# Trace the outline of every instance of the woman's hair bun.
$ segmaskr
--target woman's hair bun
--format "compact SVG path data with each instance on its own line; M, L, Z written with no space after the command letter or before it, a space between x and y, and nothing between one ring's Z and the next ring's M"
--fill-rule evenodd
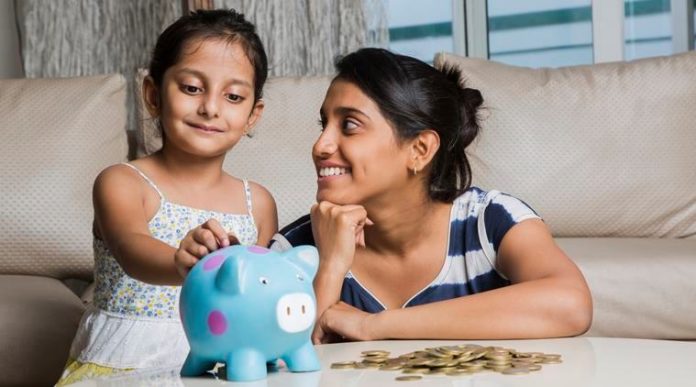
M466 87L460 90L460 97L463 103L467 108L475 111L477 109L481 106L483 102L483 98L481 92L477 89L476 89Z

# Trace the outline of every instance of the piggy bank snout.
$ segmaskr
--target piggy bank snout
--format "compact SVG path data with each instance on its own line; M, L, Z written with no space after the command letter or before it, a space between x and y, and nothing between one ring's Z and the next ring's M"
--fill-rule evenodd
M303 331L311 327L314 322L316 310L313 298L308 293L291 293L283 296L279 299L276 305L276 316L279 327L285 332L294 333Z

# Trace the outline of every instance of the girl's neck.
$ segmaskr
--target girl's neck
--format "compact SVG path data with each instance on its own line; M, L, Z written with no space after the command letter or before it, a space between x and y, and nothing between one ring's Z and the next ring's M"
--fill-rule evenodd
M194 185L203 188L211 186L219 183L224 174L222 167L224 160L224 155L217 158L207 158L187 157L183 157L175 151L167 149L162 149L153 156L159 161L169 177L177 186L183 184L191 186Z
M396 200L392 200L388 206L384 204L366 205L368 216L375 224L365 228L365 243L369 249L381 255L389 255L406 257L425 241L430 240L430 236L442 233L444 218L448 224L452 204L434 201L428 197L426 192L421 195L414 195L410 197L402 195Z

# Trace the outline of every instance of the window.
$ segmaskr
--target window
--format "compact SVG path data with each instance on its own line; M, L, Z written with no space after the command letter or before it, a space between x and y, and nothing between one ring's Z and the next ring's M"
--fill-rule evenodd
M593 63L592 42L592 19L591 0L546 0L542 1L488 0L487 5L488 14L487 19L489 43L488 47L489 59L510 64L531 67L553 67Z
M388 0L390 47L393 51L416 57L430 63L436 53L442 51L489 59L509 64L532 67L553 67L633 59L693 50L696 39L694 28L696 16L696 0L537 0L531 1L509 0Z
M401 54L412 56L431 64L436 53L442 51L453 52L452 21L452 0L431 0L427 1L417 0L389 0L388 5L390 44L390 49Z
M670 0L625 0L625 20L624 24L625 50L624 58L628 60L652 56L667 55L673 53L672 30L672 19L670 9Z

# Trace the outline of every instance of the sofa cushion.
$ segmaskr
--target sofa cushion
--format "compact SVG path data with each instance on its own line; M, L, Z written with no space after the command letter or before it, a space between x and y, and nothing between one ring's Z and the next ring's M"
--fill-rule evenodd
M487 189L494 188L511 193L525 200L542 215L556 236L696 237L696 131L693 126L696 121L696 52L627 62L551 69L529 69L447 54L439 54L435 59L435 67L452 66L461 69L468 86L482 90L486 107L482 132L471 148L474 183Z
M92 214L91 189L94 178L106 166L124 160L127 152L126 132L125 81L120 74L80 78L0 80L0 193L0 236L0 274L36 274L61 278L72 277L90 277L92 268L91 231Z
M693 282L696 271L696 239L605 238L558 238L557 243L577 264L587 280L593 297L594 311L593 325L587 335L667 339L696 339L696 287Z
M0 275L0 349L0 386L45 386L54 384L61 374L66 362L72 340L84 310L82 301L62 283L55 279L36 276Z

